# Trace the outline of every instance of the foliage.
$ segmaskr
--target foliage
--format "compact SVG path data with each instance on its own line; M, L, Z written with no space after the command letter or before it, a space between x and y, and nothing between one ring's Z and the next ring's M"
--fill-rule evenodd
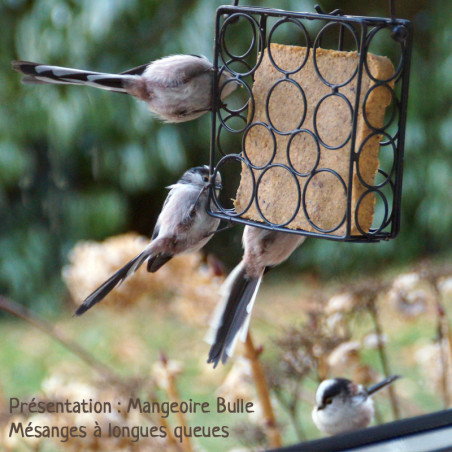
M204 0L135 0L131 1L5 0L0 7L0 64L1 103L0 116L0 291L22 302L52 305L65 294L59 274L71 246L79 239L101 239L118 232L132 230L149 236L166 193L163 188L173 182L187 167L208 162L210 120L207 116L188 124L176 125L163 124L151 118L143 104L121 95L75 87L26 86L20 84L18 75L9 69L11 59L24 59L98 70L119 71L165 55L180 52L212 55L213 21L216 7L225 2ZM450 11L432 0L397 4L397 15L413 20L416 32L409 106L403 201L402 232L397 240L376 245L347 244L311 239L292 260L293 264L325 274L359 268L374 268L390 261L402 262L427 253L451 251L448 236L452 214L450 209L452 173L447 155L450 141L450 100L452 89L449 78L451 60L450 37ZM208 247L224 257L230 266L240 255L241 228L237 227L211 241ZM376 4L325 0L321 6L327 11L339 7L350 14L387 15L387 1ZM277 2L252 0L250 4L313 11L313 2L289 0Z

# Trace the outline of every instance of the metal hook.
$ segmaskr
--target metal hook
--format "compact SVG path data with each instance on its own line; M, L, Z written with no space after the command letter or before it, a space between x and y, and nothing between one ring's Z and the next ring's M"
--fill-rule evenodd
M391 31L391 37L396 41L402 43L404 43L408 36L408 31L405 26L400 25L398 25L393 27ZM391 22L395 23L396 19L395 14L395 0L389 0L389 6L390 16Z
M229 21L230 24L234 24L238 22L239 18L240 17L236 17L230 20ZM238 7L239 0L234 0L232 6L234 7ZM228 17L230 17L230 14L225 14L223 17L226 19Z
M343 10L339 9L336 9L329 13L327 13L322 9L320 5L316 4L314 7L314 8L318 14L322 14L337 15L343 15Z
M344 37L344 29L343 25L340 25L339 35L338 46L338 50L342 51L343 49ZM318 4L314 6L314 8L318 14L327 14ZM329 13L331 15L337 15L335 16L343 15L343 10L339 9L336 9ZM321 46L321 41L319 43Z
M391 21L395 22L395 7L394 0L389 0L389 8Z

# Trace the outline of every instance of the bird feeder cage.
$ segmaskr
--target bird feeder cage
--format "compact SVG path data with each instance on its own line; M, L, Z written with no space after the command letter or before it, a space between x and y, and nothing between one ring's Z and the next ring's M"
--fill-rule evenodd
M236 83L240 86L226 101L226 106L218 101L212 115L210 167L212 173L221 172L223 180L223 192L217 197L213 191L209 194L214 202L209 214L225 220L275 230L341 241L372 242L396 237L400 226L402 177L412 32L411 23L402 19L350 16L337 10L327 14L316 5L316 13L293 12L258 7L238 6L236 1L234 6L222 6L217 10L215 36L214 63L217 81L222 71L229 71L234 77L225 83ZM214 99L219 100L224 86L213 83Z

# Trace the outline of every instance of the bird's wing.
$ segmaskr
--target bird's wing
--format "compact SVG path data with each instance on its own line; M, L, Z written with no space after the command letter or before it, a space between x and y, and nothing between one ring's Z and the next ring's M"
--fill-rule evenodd
M145 64L132 68L120 73L122 75L142 75L148 66L150 64Z
M181 56L177 59L166 58L152 63L149 67L149 74L151 74L152 82L157 85L164 88L175 88L183 85L189 82L193 79L201 75L212 71L212 64L206 59L199 56L188 55L186 56Z

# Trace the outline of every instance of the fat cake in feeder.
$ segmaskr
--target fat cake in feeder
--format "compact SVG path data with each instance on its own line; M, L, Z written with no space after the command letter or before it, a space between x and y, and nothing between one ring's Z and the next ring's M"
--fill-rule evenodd
M353 121L358 85L358 68L360 57L359 53L316 48L314 61L314 48L270 44L270 54L275 64L289 74L284 74L275 67L266 48L261 63L255 73L253 88L254 116L247 121L253 121L244 140L244 153L251 165L250 169L242 167L241 179L234 204L237 212L244 212L243 217L259 222L263 221L258 209L269 222L290 228L342 236L346 234L347 199L351 202L351 236L369 232L372 225L375 207L375 195L371 192L362 197L356 213L359 198L374 184L379 165L378 155L382 135L378 132L383 126L386 108L392 101L394 67L389 58L368 53L366 57L367 67L363 63L362 70L354 149L357 161L352 161ZM253 190L251 170L257 183L255 198L247 211Z

